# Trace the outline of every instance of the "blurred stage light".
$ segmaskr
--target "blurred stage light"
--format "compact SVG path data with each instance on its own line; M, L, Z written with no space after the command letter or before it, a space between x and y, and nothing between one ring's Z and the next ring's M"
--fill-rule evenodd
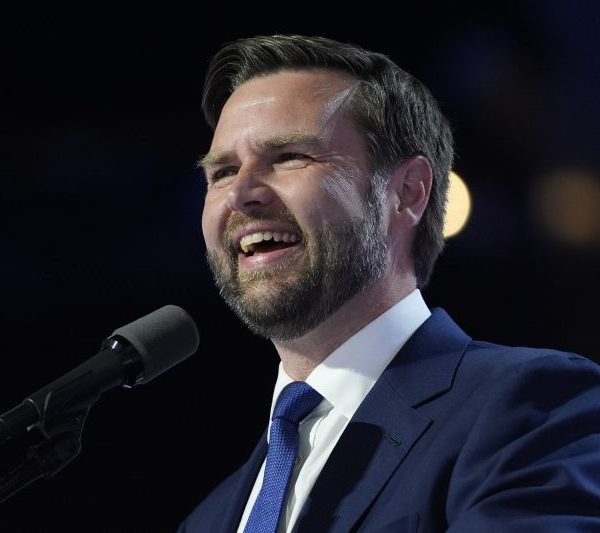
M449 175L449 183L448 200L446 208L446 214L444 226L444 237L449 238L459 233L464 227L469 217L471 210L471 196L465 183L461 177L452 170Z
M534 193L534 204L539 221L546 230L555 238L570 244L583 246L600 245L600 179L596 177L581 171L571 170L556 173L546 176L538 185Z

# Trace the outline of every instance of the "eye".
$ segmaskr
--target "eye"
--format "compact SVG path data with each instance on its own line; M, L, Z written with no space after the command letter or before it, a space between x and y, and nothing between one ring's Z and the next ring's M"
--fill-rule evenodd
M288 153L283 153L278 156L277 159L278 162L282 162L298 160L304 160L311 159L310 157L304 154L292 152L286 152Z
M209 174L209 179L212 181L217 181L224 178L232 176L237 174L237 167L229 166L230 167L225 167L218 169L214 171Z
M276 155L274 163L274 166L279 167L283 170L291 170L302 169L309 165L313 160L313 158L305 154L296 152L287 152Z

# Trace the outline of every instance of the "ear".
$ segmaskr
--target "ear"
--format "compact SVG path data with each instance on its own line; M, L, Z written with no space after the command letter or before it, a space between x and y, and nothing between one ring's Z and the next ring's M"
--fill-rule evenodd
M393 217L405 227L413 227L417 225L427 205L432 185L433 177L431 165L424 156L416 155L405 161L393 172L390 181L394 210Z

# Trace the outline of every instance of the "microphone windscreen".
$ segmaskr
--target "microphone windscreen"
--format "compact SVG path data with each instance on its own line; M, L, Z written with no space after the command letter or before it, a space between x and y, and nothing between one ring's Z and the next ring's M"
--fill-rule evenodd
M121 336L135 348L142 358L144 367L144 376L140 383L146 383L196 352L199 344L199 335L197 327L190 315L183 308L173 305L167 305L151 313L115 330L111 336Z

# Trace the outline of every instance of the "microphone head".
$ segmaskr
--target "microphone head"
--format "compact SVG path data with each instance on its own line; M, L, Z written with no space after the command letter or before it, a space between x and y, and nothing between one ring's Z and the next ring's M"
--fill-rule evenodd
M151 313L115 330L110 337L120 336L130 343L136 350L142 358L144 370L143 377L138 383L146 383L196 352L199 344L199 335L197 327L190 315L183 308L173 305L167 305Z

